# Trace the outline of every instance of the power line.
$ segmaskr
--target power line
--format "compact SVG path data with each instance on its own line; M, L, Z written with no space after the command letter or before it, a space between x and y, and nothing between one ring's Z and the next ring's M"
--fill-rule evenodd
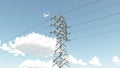
M45 30L49 28L51 26L47 26L41 29L36 30L35 32L37 32ZM47 33L47 35L48 35L48 34Z
M119 5L120 3L120 2L116 2L118 3L114 3L110 5L103 7L102 8L91 11L88 12L84 14L79 14L76 16L69 19L69 21L76 19L82 16L84 16L91 13L94 13L101 10L112 7L112 6Z
M120 12L117 12L115 13L101 17L87 21L88 22L83 22L78 24L72 25L69 27L74 27L79 26L83 24L92 23L95 21L103 19L117 15L119 15L120 13Z
M83 29L81 29L71 32L73 34L74 33L78 33L80 31L84 31L92 29L101 27L113 24L120 23L118 22L110 22L108 23L103 24L99 25L98 25L91 27Z
M75 8L69 10L62 13L60 13L60 15L64 15L74 11L79 9L90 5L98 2L102 0L95 0L95 1L85 4Z
M50 20L47 20L43 22L32 27L28 29L27 30L20 33L4 41L2 41L3 43L12 39L21 35L34 29L39 26L44 24L48 22ZM45 28L41 28L40 30L47 29Z
M86 38L92 37L105 34L116 32L119 32L120 30L120 29L116 29L114 30L108 31L100 33L98 33L93 35L89 35L78 37L72 39L75 40Z

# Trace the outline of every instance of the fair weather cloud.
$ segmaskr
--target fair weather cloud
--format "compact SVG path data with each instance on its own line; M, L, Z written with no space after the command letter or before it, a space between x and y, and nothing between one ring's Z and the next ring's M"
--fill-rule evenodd
M49 16L50 16L49 12L45 12L47 13L43 13L43 17L45 18Z
M116 64L120 64L120 58L118 56L114 56L112 59L112 62Z
M73 64L78 64L83 66L87 66L87 63L85 62L81 59L78 59L74 58L71 54L69 57L69 61Z
M40 60L28 60L24 61L21 65L20 63L19 68L52 68L52 61L45 62ZM57 67L56 66L56 68L57 68Z
M89 64L91 64L95 66L102 66L104 64L102 64L97 56L94 56L89 62Z
M9 46L5 43L3 44L2 45L0 48L1 49L5 51L14 55L15 56L16 56L20 55L25 56L25 54L19 50L11 47L12 46Z
M52 60L50 61L45 62L37 59L35 60L26 60L19 65L19 68L52 68L53 63ZM70 64L74 64L77 65L75 64L82 66L88 66L88 63L84 61L82 60L84 59L77 59L71 55L69 55L68 60L70 63ZM98 66L102 66L102 63L100 63L99 58L96 56L94 56L89 62L90 65ZM54 68L59 68L57 66Z
M27 60L23 62L19 65L19 68L52 68L53 63L52 60L50 61L45 62L37 59L35 60ZM68 57L68 61L72 64L77 64L83 66L87 66L87 63L85 62L81 59L77 60L76 58L71 55ZM58 68L56 65L55 68Z
M10 41L8 44L6 43L1 44L0 50L1 49L7 52L17 56L20 55L24 56L28 54L31 54L39 56L49 56L53 54L54 47L56 43L56 39L55 38L47 37L47 36L36 33L31 33L26 35L21 37L17 37L14 41Z

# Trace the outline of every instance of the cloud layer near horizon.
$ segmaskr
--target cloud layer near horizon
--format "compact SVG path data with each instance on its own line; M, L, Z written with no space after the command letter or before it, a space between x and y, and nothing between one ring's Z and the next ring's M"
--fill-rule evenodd
M28 60L24 61L21 65L20 63L19 68L52 68L52 61L45 62L40 60Z
M113 56L112 62L116 64L120 64L120 58L117 56Z
M35 60L26 60L19 65L19 68L52 68L52 64L53 64L52 60L50 61L45 62L37 59ZM88 63L84 61L82 60L84 59L77 59L71 55L69 55L68 60L70 63L71 64L77 65L75 64L82 66L88 66ZM102 66L102 63L100 62L98 57L96 56L95 56L92 58L91 59L89 62L90 65L98 66ZM58 68L56 65L55 68Z
M97 66L102 66L104 64L102 64L97 56L95 56L89 61L89 65L90 64Z
M19 68L52 68L53 63L54 62L50 61L45 62L37 59L35 60L26 60L19 65ZM71 64L75 64L83 66L87 66L87 63L82 60L83 59L78 59L78 60L74 57L71 55L69 55L68 60ZM58 68L56 65L55 68Z

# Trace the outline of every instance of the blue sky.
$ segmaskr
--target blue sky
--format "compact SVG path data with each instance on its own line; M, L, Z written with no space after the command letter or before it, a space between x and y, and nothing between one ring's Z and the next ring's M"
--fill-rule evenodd
M68 30L71 34L68 36L71 40L72 41L66 43L69 54L73 56L77 59L81 59L88 64L87 66L83 66L79 64L72 64L71 62L71 68L80 68L78 67L85 68L119 68L120 64L112 62L113 57L116 56L120 58L120 41L119 43L120 37L120 18L120 7L120 1L118 0L97 0L99 1L93 0L0 0L0 39L3 45L3 43L9 44L8 43L9 41L13 41L14 40L18 37L22 37L32 33L33 32L50 37L56 37L52 34L48 34L51 33L49 32L54 30L54 28L49 26L50 24L54 22L54 20L49 20L52 16L56 15L60 15L64 16L66 20L68 25L71 26ZM31 54L24 56L14 56L11 54L1 49L0 50L0 67L3 68L19 68L19 65L24 61L29 59L30 60L39 59L45 61L49 61L52 57L45 58L40 56L36 56ZM97 56L102 64L102 66L96 66L88 62L93 58L95 58L96 55ZM18 34L19 34L37 25L40 24L42 25L37 26L37 27L22 34L18 36ZM47 14L46 13L50 15L48 17L44 17L43 14ZM84 5L84 6L85 7L78 8L78 7ZM92 2L95 2L91 4L88 4ZM81 23L87 23L85 24L79 24ZM118 63L120 63L120 59L119 59ZM86 4L88 5L86 7L85 4ZM74 26L74 25L78 25L79 26ZM75 34L74 30L75 31L77 32ZM45 24L41 24L41 23L43 23ZM49 28L44 28L47 27Z

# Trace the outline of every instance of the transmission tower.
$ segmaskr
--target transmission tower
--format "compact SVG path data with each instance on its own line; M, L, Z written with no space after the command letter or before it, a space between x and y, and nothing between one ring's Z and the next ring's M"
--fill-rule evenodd
M50 26L53 26L57 29L52 32L50 32L55 34L57 39L57 43L55 47L54 54L53 64L53 68L56 66L59 68L63 68L65 65L69 67L68 54L66 48L65 42L69 41L67 37L67 35L70 33L67 32L67 28L68 28L65 20L63 16L54 16L51 18L55 20L55 22Z

